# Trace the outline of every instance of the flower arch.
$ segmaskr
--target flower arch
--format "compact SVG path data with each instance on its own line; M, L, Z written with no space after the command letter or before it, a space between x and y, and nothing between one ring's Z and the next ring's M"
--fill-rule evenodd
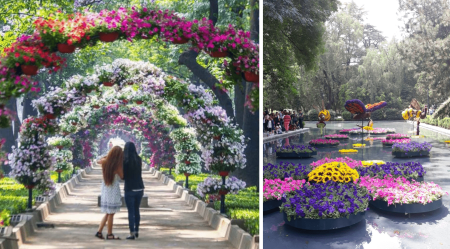
M51 72L55 72L64 67L65 60L55 52L73 53L75 49L95 45L98 41L107 42L112 42L118 39L126 39L130 41L141 39L158 39L175 44L186 44L190 42L190 48L198 52L202 51L213 57L229 57L222 62L226 72L218 87L222 88L227 85L239 83L243 77L246 81L253 82L253 88L245 103L253 110L257 110L259 101L259 46L250 39L250 32L236 29L231 25L222 29L214 26L211 20L187 20L168 10L161 10L155 6L143 7L121 8L117 10L103 10L98 13L87 12L74 14L56 13L47 19L40 18L35 21L35 32L31 35L21 35L14 44L4 50L5 56L0 59L0 101L4 102L13 97L19 97L28 92L40 92L39 84L26 75L36 75L39 69L45 67ZM7 121L11 120L11 115L4 105L0 105L0 120ZM108 77L107 73L101 76ZM9 122L3 122L5 126Z
M177 173L195 174L200 172L200 158L197 151L201 149L202 159L206 169L216 172L229 172L239 168L244 168L246 161L244 152L246 145L242 130L232 123L222 108L215 105L215 101L209 91L200 86L196 86L182 81L174 77L165 74L158 68L149 63L119 59L110 64L95 69L97 73L86 77L74 76L67 81L64 88L55 88L43 97L33 101L33 105L44 116L27 118L20 129L20 146L9 155L9 160L13 167L13 174L19 182L27 186L37 186L44 189L50 188L53 184L49 178L48 171L55 162L44 139L44 135L53 135L59 132L66 136L71 133L81 131L79 125L87 125L87 119L100 118L106 112L110 113L117 112L114 121L136 126L146 125L148 119L157 119L173 128L169 135L174 144ZM103 72L112 72L115 84L114 88L101 76ZM181 107L185 113L183 118L171 103ZM79 120L74 120L74 114L79 116ZM55 121L57 117L61 117L60 122Z

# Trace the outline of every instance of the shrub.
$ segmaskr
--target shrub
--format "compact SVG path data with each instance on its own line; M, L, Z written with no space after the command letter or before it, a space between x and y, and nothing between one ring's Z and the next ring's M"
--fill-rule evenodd
M335 121L344 121L344 118L340 117L342 118L336 118Z
M448 117L442 119L438 119L438 126L444 128L449 129L450 127L450 118Z
M343 119L347 121L353 120L352 119L352 114L348 111L344 111L342 114Z
M398 120L402 119L401 112L400 110L392 108L388 109L387 109L385 113L386 113L386 119L389 120Z
M319 112L317 110L313 109L308 112L308 117L310 121L318 120L318 114Z
M330 116L331 116L331 120L335 120L336 114L337 113L333 110L329 110Z
M383 120L384 118L384 112L383 114L382 110L377 110L379 111L376 111L371 114L371 118L374 120Z

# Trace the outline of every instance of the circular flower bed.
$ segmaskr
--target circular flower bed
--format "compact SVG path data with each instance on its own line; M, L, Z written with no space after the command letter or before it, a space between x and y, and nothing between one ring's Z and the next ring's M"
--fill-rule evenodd
M396 139L400 139L409 138L410 136L406 134L402 134L398 133L399 134L390 134L386 136L386 140Z
M338 140L326 139L314 139L309 142L310 145L313 145L317 147L322 147L335 146L339 145L340 142Z
M392 162L388 162L380 165L376 164L373 164L367 167L361 167L356 169L361 177L368 176L378 178L383 178L387 175L391 175L394 177L405 177L409 179L413 179L422 178L426 173L422 165L418 162L410 162L402 163Z
M396 156L397 157L407 157L424 156L428 156L431 149L432 149L432 145L430 143L426 142L421 143L413 141L414 142L406 143L394 143L392 147L392 155Z
M361 128L354 128L350 129L343 129L339 131L339 133L344 134L349 134L350 131L352 131L360 129Z
M327 139L346 139L350 138L346 135L337 134L334 134L330 135L325 135L324 137Z
M264 179L281 179L281 180L292 177L295 180L307 179L310 171L308 168L308 166L300 164L296 165L292 163L288 162L281 162L277 165L271 164L270 163L264 166L263 167L263 175Z
M305 146L306 145L287 145L275 150L277 157L287 157L285 158L294 157L301 158L310 157L314 155L317 155L317 150L313 147L309 145Z
M405 177L393 178L390 176L386 176L382 179L374 178L367 176L361 178L359 185L368 189L372 200L384 200L388 205L397 204L411 204L415 203L424 204L430 203L443 197L444 194L448 194L441 189L441 187L434 183L409 182Z
M338 151L341 153L357 153L358 151L359 150L351 149L342 149Z
M314 169L320 166L328 163L337 162L345 163L348 167L353 168L362 166L361 161L355 160L351 158L347 157L340 157L332 159L328 158L324 158L310 164L312 167ZM356 149L355 151L357 151Z
M282 203L282 197L285 196L285 193L301 189L306 180L294 180L291 178L286 178L285 180L277 179L264 179L263 192L263 211L269 211L278 208Z
M382 144L385 146L391 146L395 143L410 143L411 141L411 139L407 138L403 138L401 139L396 139L382 140Z

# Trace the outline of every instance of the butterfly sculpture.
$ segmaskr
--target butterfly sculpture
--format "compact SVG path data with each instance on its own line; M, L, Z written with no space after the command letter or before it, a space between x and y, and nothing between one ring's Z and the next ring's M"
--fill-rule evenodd
M350 112L356 115L352 118L356 120L362 119L361 120L368 118L370 118L371 114L371 113L384 107L388 104L384 101L379 102L374 104L370 104L364 105L364 104L361 100L357 99L352 99L354 100L347 100L345 104L345 108Z
M426 117L427 113L427 106L426 104L422 110L421 111L420 105L416 99L414 98L413 98L410 104L409 108L405 109L402 113L402 117L406 120L418 121L417 122L417 134L415 135L419 135L419 129L420 119L424 119Z
M316 105L312 106L319 112L318 117L319 120L317 124L316 122L316 126L319 128L322 127L322 128L326 126L326 125L325 121L329 121L331 118L331 116L328 110L325 109L324 101L322 99L322 109L321 109ZM322 124L324 125L321 125Z

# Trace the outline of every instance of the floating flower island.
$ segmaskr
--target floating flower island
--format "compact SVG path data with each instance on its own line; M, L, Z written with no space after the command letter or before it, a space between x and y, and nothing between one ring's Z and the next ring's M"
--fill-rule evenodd
M386 136L386 140L392 140L403 139L410 138L410 136L406 134L401 134L397 133L399 134L390 134Z
M341 143L337 140L327 139L314 139L309 142L310 145L317 147L331 147L339 145Z
M313 147L310 145L307 146L303 145L292 145L290 146L284 146L279 149L276 150L276 156L280 158L308 158L317 155L317 150Z
M338 134L334 134L330 135L327 135L323 136L327 139L329 139L344 140L348 139L350 138L346 135Z
M394 143L392 146L392 154L393 156L402 158L409 157L418 157L429 156L430 150L432 149L432 145L430 143L426 142L421 143L413 141L414 142L406 143Z
M442 206L442 198L444 194L448 194L441 189L441 187L434 183L422 183L414 181L408 181L405 177L393 178L390 176L386 176L382 179L378 179L367 176L365 177L361 177L359 185L368 189L371 197L370 205L376 208L386 211L398 213L420 213L429 212L438 209Z
M367 145L365 144L363 144L357 143L358 144L353 144L353 148L363 148Z
M342 149L338 151L340 152L338 153L358 153L358 150L352 149Z
M410 143L411 141L411 139L407 138L402 138L400 139L396 139L382 140L383 147L384 146L391 146L396 143Z

